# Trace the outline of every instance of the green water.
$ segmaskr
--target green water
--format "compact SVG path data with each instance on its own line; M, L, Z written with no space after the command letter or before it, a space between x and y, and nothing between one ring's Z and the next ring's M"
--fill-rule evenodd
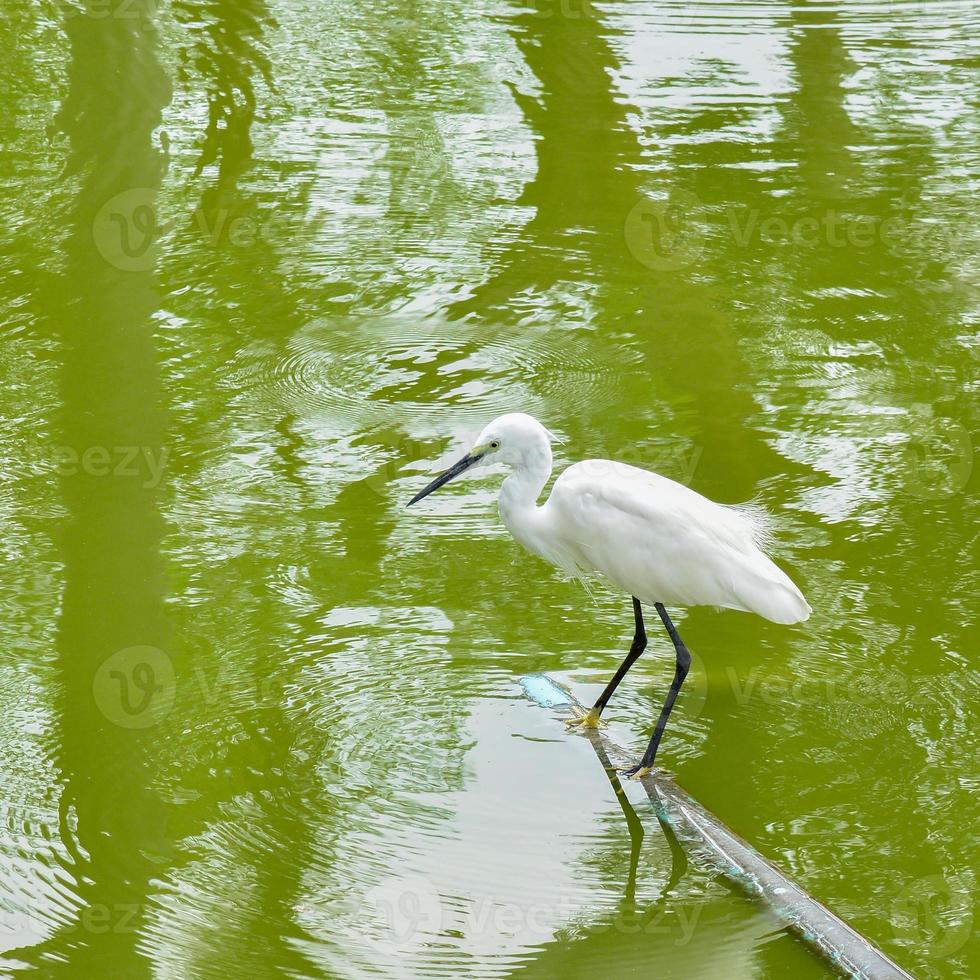
M495 512L496 475L465 479L408 512L403 503L498 412L530 410L565 439L557 462L602 455L650 466L726 503L757 497L778 516L781 560L815 607L808 624L782 628L744 614L697 609L676 617L696 660L659 758L696 797L918 977L977 977L975 647L977 279L977 6L967 0L903 3L454 2L246 0L7 1L0 22L5 62L0 99L0 266L3 571L0 588L0 970L6 975L130 978L453 976L776 978L830 975L782 926L696 859L686 859L639 801L640 842L589 745L521 695L521 675L550 670L591 698L627 650L633 626L627 597L563 582L509 540ZM654 641L608 710L633 745L643 744L672 675L670 644L651 628Z

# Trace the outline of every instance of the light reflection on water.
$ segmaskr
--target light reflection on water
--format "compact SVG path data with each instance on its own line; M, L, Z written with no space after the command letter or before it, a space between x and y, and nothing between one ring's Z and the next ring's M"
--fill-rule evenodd
M413 7L183 0L145 19L62 17L20 9L0 26L13 53L0 135L13 154L0 164L5 342L0 512L5 517L3 612L3 969L90 975L479 975L584 973L775 977L826 973L770 919L693 863L674 880L675 857L650 812L634 880L627 821L588 745L520 697L516 681L528 671L564 671L584 694L599 688L627 647L631 623L622 598L558 582L508 540L492 511L495 477L463 481L417 514L402 507L427 473L502 410L529 409L567 438L558 462L607 455L653 467L723 501L757 497L780 515L782 557L817 610L805 629L777 629L748 617L699 609L677 618L698 659L664 745L664 761L700 799L920 976L974 976L972 841L962 831L976 746L970 652L976 399L975 230L969 175L975 152L973 6L965 3L515 5ZM145 731L105 716L104 656L149 644L172 669L170 713ZM160 483L66 468L63 447L167 447ZM660 637L609 709L640 740L668 678Z

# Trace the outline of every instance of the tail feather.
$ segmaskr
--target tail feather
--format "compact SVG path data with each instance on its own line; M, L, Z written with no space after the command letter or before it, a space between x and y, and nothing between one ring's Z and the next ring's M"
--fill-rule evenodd
M736 596L744 608L778 624L792 624L806 621L812 612L811 607L799 589L786 574L767 557L760 552L753 562L754 567L750 573L742 576L734 583Z
M792 624L806 621L809 617L812 610L805 598L796 586L787 579L787 585L781 585L774 589L770 587L757 603L754 611L772 622L782 624Z

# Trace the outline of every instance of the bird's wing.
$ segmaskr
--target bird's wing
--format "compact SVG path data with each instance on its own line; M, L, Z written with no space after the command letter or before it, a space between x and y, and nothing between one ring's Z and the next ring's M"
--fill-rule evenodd
M766 526L759 510L721 505L672 480L627 464L591 459L567 468L556 481L547 505L556 530L570 550L577 552L580 564L590 566L642 599L690 605L705 604L750 610L780 622L799 620L810 611L801 594L785 575L764 553Z
M763 518L748 508L731 507L719 504L670 479L631 465L605 460L589 460L569 466L557 480L552 494L576 523L598 519L638 521L644 527L668 530L671 535L702 535L709 542L738 549L747 549L763 546L765 534Z

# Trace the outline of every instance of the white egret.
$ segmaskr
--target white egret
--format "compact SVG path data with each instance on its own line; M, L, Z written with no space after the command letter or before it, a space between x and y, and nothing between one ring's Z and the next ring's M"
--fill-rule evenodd
M552 472L551 432L530 415L515 413L499 417L484 428L471 451L412 498L413 504L480 462L502 462L511 468L500 489L499 512L511 535L527 549L573 576L599 573L632 596L635 632L629 653L591 710L575 723L596 728L608 700L647 645L641 603L653 604L675 648L675 675L648 746L639 764L625 772L638 778L651 771L668 718L691 663L691 656L668 615L666 605L706 605L754 612L775 623L788 624L805 621L812 610L798 588L764 553L765 535L763 516L752 508L718 504L667 478L630 465L604 460L588 460L568 466L557 479L545 504L536 503Z

